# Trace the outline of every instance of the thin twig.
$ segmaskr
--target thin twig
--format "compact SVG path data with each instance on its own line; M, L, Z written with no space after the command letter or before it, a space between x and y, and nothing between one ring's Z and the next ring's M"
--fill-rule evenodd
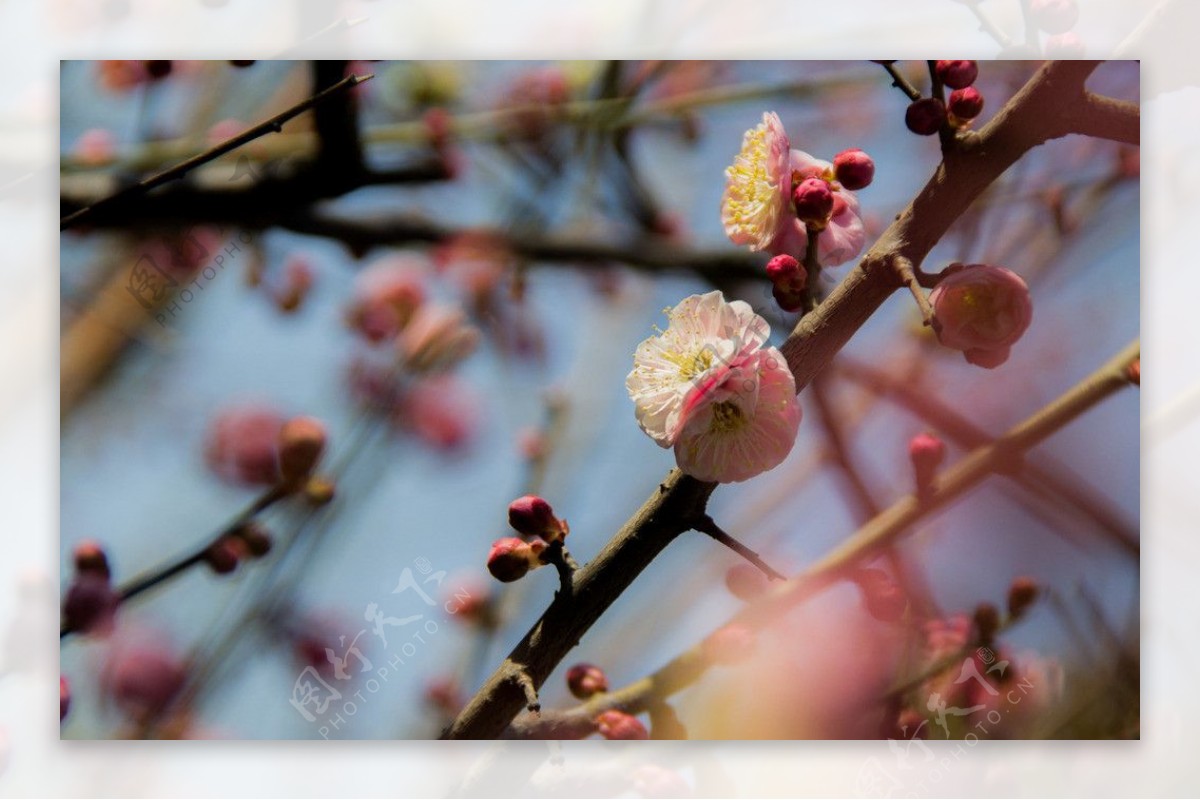
M193 169L234 150L260 137L273 132L280 132L284 123L343 91L371 79L373 75L360 76L350 75L341 81L277 115L221 143L174 166L63 217L60 221L60 230L64 230L85 220L103 210L109 209L131 198L145 193L156 187L181 178Z
M930 327L936 332L941 327L937 320L933 309L918 280L911 260L902 255L897 255L891 262L901 282L909 289L921 312L924 325Z
M892 78L892 86L900 89L910 100L915 101L920 99L922 95L913 85L894 65L895 62L888 61L880 63Z
M719 527L711 517L705 514L696 521L693 526L695 530L704 533L735 552L757 568L772 580L784 580L785 576L771 567L755 552Z

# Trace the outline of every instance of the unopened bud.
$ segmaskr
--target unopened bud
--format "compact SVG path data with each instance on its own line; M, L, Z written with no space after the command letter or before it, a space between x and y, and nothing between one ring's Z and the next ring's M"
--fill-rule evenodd
M284 480L289 483L297 483L310 475L323 453L327 439L324 425L317 419L310 417L296 417L285 422L280 431L279 440L279 458L280 472Z
M949 97L948 106L950 114L957 120L966 121L974 119L981 113L984 103L983 96L973 86L953 91Z
M1000 626L1000 617L999 612L995 606L989 603L981 603L974 611L974 623L979 643L986 645L992 642Z
M975 60L939 60L936 65L935 70L939 78L944 85L952 89L963 89L972 85L976 80L978 73L978 66Z
M525 495L511 502L508 511L509 525L525 537L540 537L549 542L557 541L565 537L569 531L566 521L556 517L550 504L541 497L533 495Z
M834 195L827 181L820 178L810 177L803 180L794 188L792 197L797 217L808 225L823 228L832 213L834 204Z
M327 504L333 500L336 494L336 485L331 479L319 477L312 477L305 485L304 490L305 498L312 504L318 506Z
M568 670L566 678L568 687L572 695L578 699L585 700L600 692L606 692L608 688L608 681L604 672L597 666L585 663L581 663L573 666Z
M234 536L240 541L249 555L253 557L261 557L267 554L272 546L272 538L267 528L261 523L252 521L241 526L234 532Z
M63 602L63 616L65 625L70 629L82 633L106 633L111 630L119 599L106 577L92 572L86 572L76 575L69 586Z
M772 289L772 295L782 310L789 312L795 312L801 310L804 306L806 298L804 291L796 291L789 287L775 285Z
M602 713L595 718L598 732L606 739L613 740L645 740L649 739L648 731L638 719L624 712L617 710L610 710Z
M1007 604L1009 616L1015 619L1020 618L1036 599L1039 593L1038 585L1032 579L1025 577L1021 577L1014 580L1008 591Z
M857 148L851 148L843 151L836 155L833 162L836 178L846 189L854 191L865 188L872 183L875 167L872 158L862 150Z
M227 574L235 570L240 559L240 548L237 542L227 536L209 546L204 555L204 562L217 574Z
M937 470L945 458L945 445L939 438L930 433L924 433L914 436L909 443L909 453L914 469L918 494L926 493L930 489Z
M755 566L748 564L736 564L725 572L725 584L729 591L737 598L747 602L755 599L765 593L768 588L768 580L765 574Z
M947 121L947 113L944 103L936 98L929 97L917 100L910 104L905 115L905 123L909 130L919 135L927 136L936 134Z
M83 573L87 572L96 574L107 580L111 577L110 569L106 554L100 544L90 539L77 544L73 552L74 565L76 572Z
M520 579L532 569L542 565L538 556L546 548L546 543L540 539L528 542L515 537L508 537L497 540L492 544L487 561L487 567L492 576L502 582L512 582Z

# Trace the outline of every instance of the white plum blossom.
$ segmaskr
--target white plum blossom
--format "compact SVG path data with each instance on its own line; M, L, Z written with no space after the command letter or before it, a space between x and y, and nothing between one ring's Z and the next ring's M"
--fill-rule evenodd
M765 112L761 123L744 134L742 146L733 163L726 171L727 182L722 202L722 219L727 235L736 244L749 246L751 250L759 251L767 248L776 236L789 211L791 190L790 143L778 116L773 112Z
M779 349L766 346L770 326L743 301L726 302L718 290L702 295L692 295L668 311L669 328L642 342L635 353L634 366L626 381L639 425L660 447L673 447L681 470L703 481L740 482L780 464L792 448L800 420L800 408L796 399L794 379Z

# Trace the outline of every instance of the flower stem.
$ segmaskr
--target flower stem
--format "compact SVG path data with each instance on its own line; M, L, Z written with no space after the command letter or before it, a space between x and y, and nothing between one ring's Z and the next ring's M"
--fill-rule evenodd
M772 568L755 552L719 527L713 519L706 514L701 517L694 525L695 530L704 533L737 553L773 580L785 580L785 576Z

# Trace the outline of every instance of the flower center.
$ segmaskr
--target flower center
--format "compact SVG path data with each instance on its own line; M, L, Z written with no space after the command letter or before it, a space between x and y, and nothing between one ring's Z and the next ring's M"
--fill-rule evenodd
M695 354L690 355L682 353L667 353L663 356L669 361L679 367L679 375L682 380L691 380L709 369L713 362L713 353L710 348L706 347Z
M712 421L709 428L711 433L728 433L738 430L747 423L747 418L739 407L732 401L714 403Z

